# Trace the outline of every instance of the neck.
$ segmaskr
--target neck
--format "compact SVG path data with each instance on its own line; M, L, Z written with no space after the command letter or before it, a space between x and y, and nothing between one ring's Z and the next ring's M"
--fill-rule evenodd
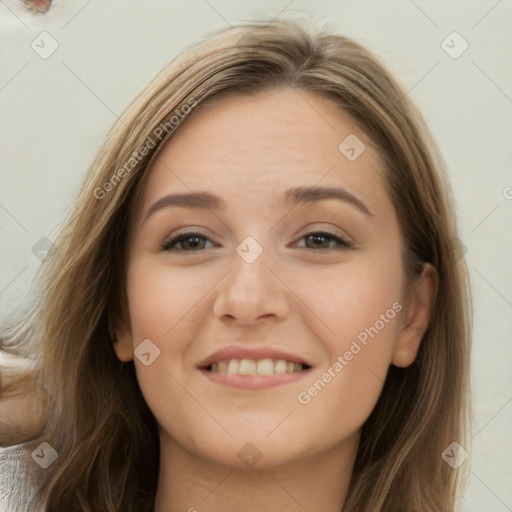
M259 512L263 510L278 510L282 512L303 512L307 510L315 510L325 512L341 512L346 497L359 441L359 431L353 437L322 453L271 468L246 469L218 464L195 455L186 450L172 439L161 433L161 454L159 480L156 497L155 512L199 512L205 510L212 512L222 512L243 510L247 512Z

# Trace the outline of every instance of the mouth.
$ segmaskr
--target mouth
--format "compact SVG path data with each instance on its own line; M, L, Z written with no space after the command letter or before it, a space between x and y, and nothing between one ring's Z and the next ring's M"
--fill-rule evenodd
M255 390L278 386L297 381L302 378L308 373L312 366L297 356L280 351L266 348L241 348L231 347L214 353L197 366L200 372L211 382L231 387Z
M272 359L268 358L256 360L252 359L232 359L226 360L220 360L207 365L201 369L210 372L226 375L265 376L288 374L301 372L310 368L309 365L283 359Z

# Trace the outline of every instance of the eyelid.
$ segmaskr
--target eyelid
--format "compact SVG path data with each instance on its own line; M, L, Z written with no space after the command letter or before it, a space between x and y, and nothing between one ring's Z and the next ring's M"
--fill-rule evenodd
M170 242L180 237L199 235L213 242L210 235L200 228L184 228L184 230L178 230L177 232L170 235L165 238L160 247L164 250L169 250L165 248Z
M316 233L322 233L329 236L336 237L341 239L348 244L352 245L356 245L356 240L347 234L346 231L329 221L316 221L309 224L303 228L299 230L297 236L293 236L296 241L308 235Z
M337 242L338 246L330 247L325 249L317 250L320 252L324 252L333 250L352 249L354 248L354 243L352 239L346 235L337 231L324 228L320 228L316 229L312 228L314 229L309 229L300 236L297 240L298 241L302 240L308 236L312 235L317 234L323 235ZM302 248L309 249L306 247L300 247Z
M294 240L293 245L309 236L316 234L325 236L336 242L336 246L320 249L314 249L306 247L299 247L302 249L309 249L320 252L326 252L335 250L352 249L354 248L354 241L348 236L333 229L333 230L325 228L310 228ZM189 227L170 235L161 243L161 250L170 252L174 250L174 247L168 247L171 243L176 244L181 242L188 236L193 237L191 236L197 235L215 244L210 235L200 228L191 228ZM179 252L203 252L203 250L195 251L176 250Z

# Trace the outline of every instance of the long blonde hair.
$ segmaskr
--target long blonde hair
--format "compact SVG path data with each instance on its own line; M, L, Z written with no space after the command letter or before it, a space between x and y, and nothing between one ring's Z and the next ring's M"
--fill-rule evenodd
M404 241L404 267L408 276L418 276L426 262L437 270L438 288L429 326L422 341L417 360L409 368L390 367L381 396L364 426L344 512L453 511L466 479L465 465L453 470L442 458L442 452L454 441L469 449L469 368L471 305L466 265L460 253L451 194L441 158L422 117L407 94L375 56L353 40L321 30L314 31L293 20L269 23L248 23L213 33L170 62L133 101L110 132L91 166L70 215L36 281L37 294L23 323L3 334L4 351L32 359L36 367L30 375L45 411L45 425L32 446L46 440L59 454L54 464L37 476L38 492L30 509L37 512L64 510L136 512L152 510L158 477L159 445L156 423L138 388L133 363L119 363L109 336L109 325L129 323L125 285L127 230L151 160L165 141L185 122L189 111L228 95L255 93L278 87L291 87L325 96L355 120L375 144L386 166L386 184L398 217Z

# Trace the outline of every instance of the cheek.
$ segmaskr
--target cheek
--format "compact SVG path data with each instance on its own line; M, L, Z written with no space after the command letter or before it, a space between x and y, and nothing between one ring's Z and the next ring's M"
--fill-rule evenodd
M148 406L161 426L175 438L194 444L189 427L199 419L213 431L219 426L214 423L208 424L211 419L191 394L189 381L191 360L189 350L194 340L200 336L201 323L200 319L205 315L204 304L201 300L218 279L209 272L209 276L198 277L196 269L171 269L142 258L130 267L127 282L130 317L134 349L144 340L149 339L158 349L158 356L147 366L136 358L135 363L138 383Z
M382 390L400 328L400 321L403 309L402 294L403 273L400 259L396 257L373 261L362 258L349 267L337 269L329 278L323 278L324 287L315 285L312 289L312 309L318 312L324 327L315 329L328 353L325 364L302 388L296 400L304 410L303 420L309 423L311 428L324 429L323 435L328 436L328 431L344 432L348 434L361 426L373 410ZM305 288L309 280L305 279L299 285Z
M310 318L309 328L315 331L333 358L349 349L352 340L357 339L363 343L371 338L369 331L375 335L375 328L379 333L379 343L372 346L375 357L390 354L399 331L397 320L402 309L403 271L399 256L375 259L369 255L356 258L347 265L340 265L316 274L314 278L306 273L298 274L294 281L294 288L316 315L304 315L303 318ZM387 364L387 357L384 357L384 364Z
M194 311L200 304L201 299L209 288L208 281L215 282L212 276L202 278L192 269L171 269L148 260L142 259L129 268L127 283L129 302L129 311L135 345L145 338L154 338L161 341L173 338L176 331L182 329L182 325L186 324L189 318L194 316ZM173 341L172 347L179 348Z
M339 315L335 327L337 335L324 340L324 344L328 346L329 356L325 365L304 383L296 398L299 410L297 417L303 419L306 430L316 432L316 436L326 443L345 438L360 429L371 413L381 393L392 358L393 349L397 338L401 305L398 301L393 303L362 300L358 303L368 308L363 312L350 309ZM359 300L354 296L354 304Z
M397 304L401 300L402 274L398 258L381 258L373 260L363 255L346 265L309 267L308 271L298 272L294 269L282 268L280 274L285 282L293 284L293 294L282 293L290 306L288 321L293 326L301 325L305 336L318 346L321 368L277 404L270 404L262 411L280 409L268 423L275 426L290 409L294 414L272 434L272 439L261 436L262 448L268 442L268 452L275 450L275 445L292 446L305 452L325 449L358 430L372 411L382 389L398 330ZM219 426L191 396L194 392L194 381L190 381L190 365L189 350L194 340L205 338L207 320L211 317L215 287L226 270L195 267L169 268L141 257L128 271L128 292L132 330L135 347L146 338L152 339L161 351L153 366L145 366L136 360L138 381L145 399L160 425L173 437L192 447L209 446L208 433L220 432ZM221 420L227 418L233 432L245 433L248 429L239 418L241 413L235 410L232 415L212 397L209 406ZM260 429L266 435L271 427L264 425ZM254 425L254 436L260 433ZM266 417L262 412L262 424Z

